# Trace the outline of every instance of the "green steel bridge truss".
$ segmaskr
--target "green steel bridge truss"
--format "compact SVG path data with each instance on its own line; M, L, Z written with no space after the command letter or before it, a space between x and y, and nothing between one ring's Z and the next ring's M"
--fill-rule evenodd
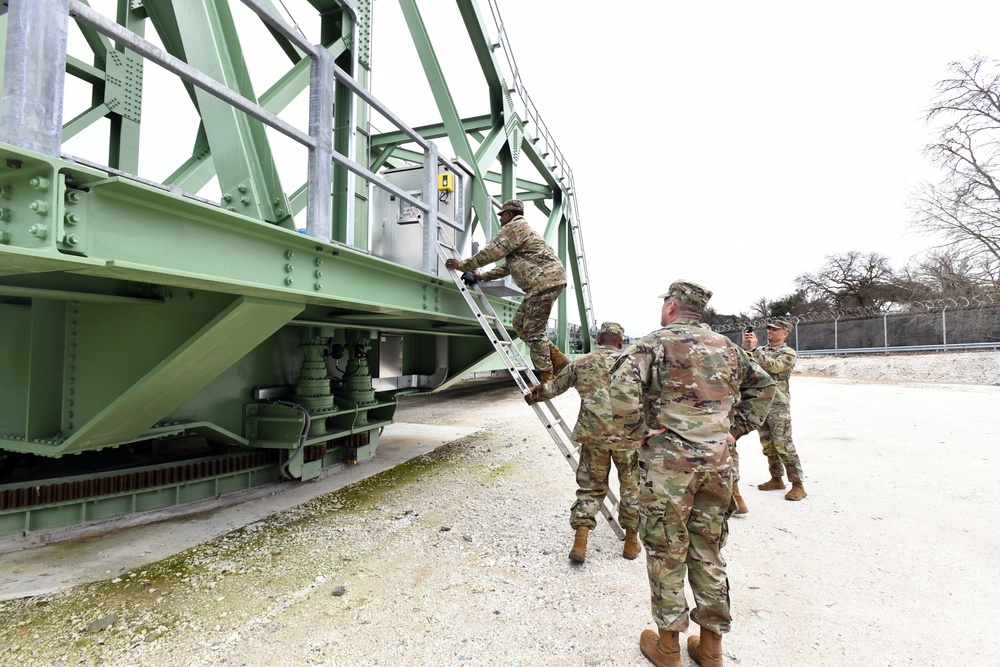
M276 450L285 477L308 479L330 464L373 456L381 427L391 422L398 393L437 389L477 368L494 350L437 260L433 245L444 232L468 254L473 235L484 241L496 230L496 202L518 196L546 216L545 235L571 270L582 350L590 349L594 322L571 171L524 88L492 0L485 16L473 0L455 2L488 89L481 116L459 115L416 0L398 0L442 122L413 128L369 93L372 0L308 0L309 18L318 22L319 44L310 43L268 0L117 0L116 17L106 16L79 0L9 0L0 19L3 84L0 111L0 454L52 457L196 435L233 447ZM174 127L143 127L144 76L155 66L180 79L197 120L190 156L161 182L139 177L141 136L175 132ZM400 261L373 248L372 191L418 213L416 261ZM262 91L252 86L236 9L264 26L285 59L284 73ZM96 127L106 127L106 161L65 155L63 143ZM275 136L307 153L304 184L281 168ZM63 118L68 81L90 90L90 104L73 118ZM295 126L281 114L307 93L308 127ZM558 306L557 343L567 347L569 299L565 293ZM494 309L509 324L518 300L496 295ZM437 177L444 172L459 181L450 205ZM389 174L407 171L421 183L417 189L400 186ZM78 29L89 53L69 53L69 34ZM395 126L391 132L371 133L373 114ZM456 159L443 159L434 140L447 141ZM212 182L219 189L217 199L198 195ZM518 164L531 170L532 178L518 177Z

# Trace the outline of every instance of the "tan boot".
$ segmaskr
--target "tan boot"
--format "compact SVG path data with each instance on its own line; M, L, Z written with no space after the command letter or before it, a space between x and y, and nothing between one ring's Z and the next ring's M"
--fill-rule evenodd
M636 531L626 527L626 535L622 555L626 559L633 560L641 553L641 548Z
M687 639L688 653L702 667L723 667L721 641L723 636L701 627L700 636L690 635Z
M571 359L565 354L554 344L550 344L550 357L552 362L554 374L557 374L566 366L571 362Z
M660 629L658 633L648 629L641 632L640 643L641 652L655 665L659 667L682 667L680 654L679 633Z
M772 477L768 482L758 485L758 489L766 491L773 490L783 490L785 487L785 485L782 477Z
M569 559L579 563L585 562L588 535L591 528L584 526L579 526L576 530L573 546L569 554Z
M807 495L801 482L793 482L791 490L785 494L784 499L792 501L797 501L803 499Z
M555 375L552 371L536 370L535 373L538 378L540 383L550 382L555 379Z
M737 504L737 508L734 514L745 514L748 512L748 508L744 500L739 491L738 483L734 481L733 486L732 495Z

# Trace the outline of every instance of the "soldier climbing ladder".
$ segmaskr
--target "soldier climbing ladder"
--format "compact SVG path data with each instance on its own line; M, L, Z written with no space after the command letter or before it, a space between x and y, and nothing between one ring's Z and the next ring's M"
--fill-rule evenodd
M467 285L461 277L462 271L449 270L449 274L472 311L509 372L524 395L530 394L530 387L540 382L518 349L478 283ZM579 445L572 440L570 428L550 400L544 400L530 406L574 471L579 467ZM601 512L619 539L624 539L624 532L614 517L619 504L617 496L610 489L601 505ZM442 260L458 258L456 249L439 240L438 252Z

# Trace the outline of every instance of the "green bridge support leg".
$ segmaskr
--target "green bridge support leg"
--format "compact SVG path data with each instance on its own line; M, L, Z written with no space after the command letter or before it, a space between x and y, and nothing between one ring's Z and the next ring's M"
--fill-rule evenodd
M181 403L255 348L299 313L304 306L298 304L240 297L137 382L126 392L79 430L61 446L62 453L83 450L92 445L104 442L125 442L137 439L148 429Z

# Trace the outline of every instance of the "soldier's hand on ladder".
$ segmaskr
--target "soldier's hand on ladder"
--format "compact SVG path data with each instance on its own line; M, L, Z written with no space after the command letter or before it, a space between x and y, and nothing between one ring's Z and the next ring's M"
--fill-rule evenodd
M532 405L545 400L541 393L542 385L540 384L529 387L529 393L524 395L525 402L529 405Z
M456 259L446 259L445 265L447 269L458 269L460 264L460 260Z
M474 271L468 271L463 273L461 277L463 281L466 284L471 286L479 281L480 277L478 273Z

